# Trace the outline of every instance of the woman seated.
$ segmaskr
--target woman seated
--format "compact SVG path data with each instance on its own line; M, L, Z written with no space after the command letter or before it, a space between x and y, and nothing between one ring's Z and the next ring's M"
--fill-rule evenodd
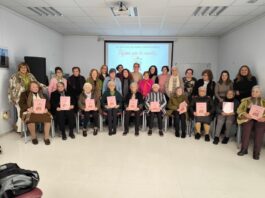
M186 117L188 100L184 93L183 89L181 87L177 87L176 90L176 94L170 97L169 100L167 107L168 107L167 115L169 116L173 115L174 117L175 131L175 135L176 137L180 137L179 128L179 124L181 121L181 128L182 130L181 137L184 138L186 137Z
M143 79L139 81L139 91L143 96L143 98L146 98L149 93L151 92L152 86L154 83L152 79L150 79L149 74L149 73L147 70L145 73L144 71L143 78Z
M94 130L93 133L93 135L97 135L98 131L99 121L99 115L100 105L99 98L97 94L93 88L92 90L92 85L89 83L85 83L83 87L83 92L80 94L79 99L79 107L83 112L84 116L83 135L85 138L87 135L87 126L91 115L93 118L93 122L91 122L91 124Z
M156 115L158 119L158 123L159 133L160 136L163 136L162 125L162 118L164 114L165 116L166 110L165 111L166 104L167 104L165 95L159 91L159 86L158 84L154 84L152 87L152 92L148 94L145 103L149 117L149 128L148 135L152 135L152 131L154 120L154 116Z
M36 129L36 123L44 123L44 142L46 145L50 145L49 134L51 126L51 115L48 111L48 110L50 106L49 102L42 92L39 85L36 81L31 81L28 90L22 93L20 97L19 104L21 110L20 112L20 116L22 120L26 123L31 135L33 145L34 144L38 144L38 140L36 134L35 127ZM39 103L40 99L46 99Z
M138 136L139 134L140 116L144 103L143 97L140 92L136 91L138 90L138 86L137 83L131 83L130 86L130 92L128 92L127 96L126 96L124 104L125 108L125 122L124 124L125 130L123 134L123 135L127 135L129 131L129 123L131 116L131 114L134 114L135 120L135 135Z
M248 149L250 138L251 133L253 130L254 134L254 144L253 159L258 160L260 155L261 147L262 149L263 140L265 129L265 115L264 111L265 105L265 99L263 98L262 97L261 90L260 86L257 86L257 85L252 88L251 97L246 98L242 100L240 105L237 111L238 116L237 121L242 127L242 140L241 149L238 153L239 156L244 156L242 155L248 154Z
M210 132L210 125L214 111L214 105L212 100L209 96L205 95L207 94L207 90L206 87L202 86L198 88L198 96L193 98L190 106L190 110L192 115L194 115L195 123L195 139L199 140L201 136L201 125L203 124L205 135L205 141L210 141L209 130Z
M235 123L236 113L236 111L239 105L239 103L237 99L235 99L235 92L232 90L228 90L226 94L225 98L222 98L223 101L219 103L216 109L217 117L217 122L215 136L213 143L213 144L217 144L219 143L219 139L224 123L225 125L225 135L222 141L222 144L227 144L229 140L230 133L232 125Z
M101 106L103 109L107 114L108 126L109 130L109 134L110 136L116 134L117 127L117 123L118 113L121 113L122 104L122 100L123 100L121 95L115 88L115 82L113 81L109 81L108 84L108 88L104 93L101 99Z
M62 134L62 140L66 140L67 138L65 130L66 120L68 121L69 131L69 136L74 140L75 136L73 132L75 122L74 107L75 102L73 97L71 97L69 93L65 90L65 86L63 82L59 82L58 84L57 82L57 90L51 93L51 111L54 116L55 116L56 120L57 123L58 121L59 128Z

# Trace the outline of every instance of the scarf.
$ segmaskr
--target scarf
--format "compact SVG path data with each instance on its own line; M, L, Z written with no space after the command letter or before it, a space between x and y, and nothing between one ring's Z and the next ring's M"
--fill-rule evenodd
M169 82L168 89L170 93L174 92L178 86L179 87L180 87L180 83L179 76L171 76L169 80Z

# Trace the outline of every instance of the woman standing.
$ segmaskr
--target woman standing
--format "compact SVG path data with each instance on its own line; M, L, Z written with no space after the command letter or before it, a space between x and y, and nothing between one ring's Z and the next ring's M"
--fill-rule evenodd
M249 113L252 105L256 105L265 108L265 100L261 95L261 90L260 86L257 86L257 85L252 88L251 97L246 98L242 100L240 105L237 111L238 116L237 121L242 127L242 140L241 149L238 153L239 156L244 156L242 155L248 154L248 149L250 138L252 131L254 132L254 144L253 159L258 160L260 155L261 147L262 149L263 140L265 129L265 115L263 112L263 116L257 120L252 117Z
M193 77L193 71L194 73L193 69L190 68L186 70L185 73L185 77L183 77L184 89L184 91L189 100L191 100L191 96L192 96L193 89L197 80L197 79Z
M172 74L171 75L167 80L165 84L166 95L170 98L171 96L175 94L175 91L177 87L183 87L183 83L181 78L177 67L176 66L172 66L171 70Z
M9 84L8 97L10 102L15 106L17 113L17 123L16 121L17 132L22 132L22 128L21 127L22 125L20 115L19 117L20 111L20 107L18 103L20 98L21 93L27 90L28 90L30 82L33 81L37 82L37 81L33 74L30 73L30 71L29 66L25 63L23 62L18 65L18 69L16 73L11 76L9 80ZM39 84L45 87L46 86L39 83Z
M236 96L239 101L240 101L244 98L252 96L251 95L251 91L253 86L257 85L257 80L255 76L253 76L251 72L249 67L246 65L242 65L239 70L235 80L234 81L234 89L236 92Z
M145 71L143 75L143 79L139 81L139 91L143 96L143 98L146 98L149 93L151 92L152 86L154 84L153 80L149 78L149 72L147 71Z
M233 88L233 83L230 78L230 75L228 71L224 70L225 71L222 71L218 82L216 83L215 90L215 95L217 104L221 102L226 98L226 94L228 90L232 90Z
M130 85L133 81L133 78L129 70L128 69L124 69L122 72L121 76L120 80L121 78L122 90L122 96L125 98L129 92L130 90Z
M162 72L163 73L158 76L158 83L160 87L160 92L164 94L165 94L165 84L169 77L170 77L169 72L169 67L167 66L163 66L161 70Z
M57 90L57 83L59 82L63 82L65 84L66 90L67 88L67 81L64 77L63 79L63 71L61 67L56 67L55 70L55 76L52 78L51 79L49 84L48 89L49 96L51 96L51 93Z
M106 65L102 65L100 69L100 73L99 78L102 82L103 83L105 79L108 75L108 66Z
M93 92L97 95L98 98L100 98L102 90L103 83L102 82L99 78L99 73L97 69L91 69L88 79L85 81L91 84L93 88Z
M155 65L151 65L153 66L150 66L149 71L149 75L150 79L152 79L154 83L158 83L158 74L157 67Z
M206 89L206 95L212 98L213 98L213 97L215 93L215 82L213 80L213 75L211 70L209 69L207 69L202 72L202 79L199 79L195 84L195 86L193 90L193 94L191 95L196 96L198 96L198 91L199 87L205 87Z

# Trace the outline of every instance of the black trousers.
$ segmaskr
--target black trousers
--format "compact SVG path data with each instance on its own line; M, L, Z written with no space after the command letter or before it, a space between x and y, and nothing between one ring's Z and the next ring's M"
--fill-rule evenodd
M108 123L109 133L116 133L117 126L117 122L118 114L119 110L115 108L111 108L113 109L105 109L106 113L107 111L107 115Z
M74 110L69 110L67 111L57 111L56 114L56 119L58 123L59 127L59 128L63 135L65 135L65 123L67 119L70 133L74 133L73 132L75 121Z
M175 132L179 132L179 122L181 122L181 127L182 133L186 133L186 115L185 113L181 114L180 115L178 111L174 111L173 114L174 118Z
M154 118L156 116L157 116L158 122L158 126L159 130L162 130L162 113L161 111L159 112L149 112L149 129L152 129L153 128Z
M135 132L139 132L140 118L141 111L125 111L125 124L124 122L125 131L129 131L129 122L132 114L134 114L135 120Z
M93 128L98 128L99 126L99 115L98 111L85 111L83 112L84 116L84 129L87 129L87 126L91 116L92 116L93 120L92 124L91 122Z

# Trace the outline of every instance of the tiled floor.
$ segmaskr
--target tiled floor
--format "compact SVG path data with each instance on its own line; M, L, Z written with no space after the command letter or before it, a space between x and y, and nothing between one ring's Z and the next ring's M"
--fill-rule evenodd
M0 144L3 148L3 153L0 157L0 164L11 162L16 162L23 168L37 170L41 178L39 186L44 192L44 198L168 198L246 198L265 197L265 153L264 148L259 161L252 160L251 148L248 156L240 157L236 155L237 149L234 140L227 145L214 145L203 140L197 141L193 138L177 139L172 132L167 132L164 137L160 137L155 132L150 138L145 132L136 137L131 132L127 137L122 136L121 131L115 136L108 136L106 132L100 133L96 136L89 134L87 138L79 134L75 140L69 139L64 142L58 137L52 140L51 146L45 146L42 140L36 147L30 143L24 144L23 139L13 132L0 137Z

